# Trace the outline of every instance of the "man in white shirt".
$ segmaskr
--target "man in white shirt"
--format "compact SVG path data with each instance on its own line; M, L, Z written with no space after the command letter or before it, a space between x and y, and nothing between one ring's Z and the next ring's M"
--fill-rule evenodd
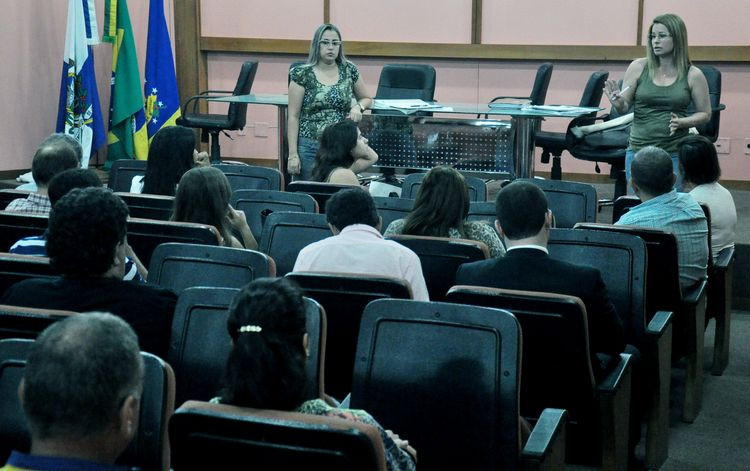
M405 279L411 286L414 300L428 301L429 297L418 256L408 248L394 241L385 240L380 233L381 219L378 215L372 197L362 188L352 188L339 191L330 198L326 205L326 215L328 224L334 235L323 240L311 244L301 250L297 258L293 271L298 272L306 271L382 275Z

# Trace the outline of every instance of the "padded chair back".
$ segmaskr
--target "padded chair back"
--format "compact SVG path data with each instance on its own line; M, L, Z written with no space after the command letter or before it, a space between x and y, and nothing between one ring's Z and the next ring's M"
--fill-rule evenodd
M25 190L11 189L5 188L7 189L0 189L0 210L4 210L11 201L21 198L26 199L31 192L30 190Z
M47 257L42 257L4 253L0 253L0 293L3 293L12 285L20 281L31 278L54 278L60 275L51 266Z
M471 201L467 220L472 221L484 221L489 223L494 226L494 223L497 218L495 201Z
M223 163L225 164L213 164L212 166L222 171L228 179L233 192L239 190L275 190L280 191L283 187L283 175L277 169L257 166Z
M469 201L487 201L487 190L486 183L481 178L465 175L464 177L469 189ZM417 194L426 173L414 173L406 176L403 181L401 198L405 198L416 199Z
M553 69L553 64L548 62L547 63L543 63L538 67L534 82L530 96L530 105L543 105L545 102L548 89Z
M543 190L547 198L549 206L555 218L555 227L562 228L572 228L577 222L596 222L597 208L597 197L596 190L592 185L562 180L547 180L532 178L528 179L519 179L535 184Z
M385 471L386 467L383 444L377 429L373 426L336 417L318 416L292 412L243 408L220 404L190 401L181 406L175 413L170 422L170 436L173 458L172 466L175 471L215 468L217 463L245 463L251 461L253 469L307 469Z
M324 213L327 200L335 193L343 189L349 189L354 186L320 182L304 181L292 181L286 186L286 191L291 192L299 192L308 194L316 200L318 204L319 212Z
M579 106L584 107L599 107L603 94L604 85L609 76L609 72L601 70L592 73L588 80L580 101ZM579 125L593 124L595 116L592 116L589 121L579 121Z
M264 224L259 244L259 250L273 258L276 264L277 276L283 276L292 271L298 255L301 249L312 243L323 239L332 236L331 231L327 224L325 215L321 214L292 212L275 212L268 215Z
M130 217L166 221L170 220L173 211L174 197L170 196L117 192L116 194L127 204Z
M518 410L521 338L518 322L510 313L498 309L443 303L382 299L371 302L365 309L358 340L351 399L352 408L368 410L384 428L396 431L419 451L419 467L425 469L519 469L519 414Z
M238 79L232 92L232 96L248 95L250 91L257 71L258 65L258 61L247 61L242 64L240 73ZM240 129L244 127L246 123L247 111L247 103L230 103L227 114L227 124L223 129Z
M633 207L640 204L641 202L639 198L635 196L629 196L625 195L617 198L614 202L613 206L612 223L614 224L627 212Z
M436 73L433 66L420 64L386 64L381 71L375 99L418 99L429 102L434 100ZM372 114L397 114L397 112L382 110L372 110ZM420 116L432 116L429 112L419 112Z
M223 288L196 287L186 289L179 295L172 326L172 330L167 358L169 362L174 368L178 379L176 395L178 402L193 399L207 401L217 396L222 385L222 377L231 347L231 339L227 331L228 308L239 291L239 289ZM305 297L310 356L307 365L308 376L310 380L310 397L320 397L323 386L323 373L322 364L325 352L325 313L318 303Z
M141 352L144 363L144 382L140 405L137 436L119 459L118 464L139 467L145 471L164 471L170 469L169 448L167 437L167 422L174 409L174 374L170 366L158 357L145 352ZM33 340L8 339L0 341L0 399L0 462L6 460L11 449L28 452L30 445L30 438L24 416L16 391L21 379L30 350L33 345Z
M153 253L149 266L148 281L178 293L187 288L198 286L234 288L240 288L258 277L275 277L275 265L272 259L263 253L251 250L199 244L167 243L157 246Z
M647 321L646 310L646 265L647 255L645 243L637 237L620 233L579 229L555 229L551 231L548 247L551 257L571 263L590 266L599 270L610 298L622 322L627 343L641 345Z
M712 109L711 117L708 123L697 126L699 133L715 143L718 138L720 125L720 113L725 107L721 102L721 91L722 85L721 72L713 66L705 65L696 66L701 70L706 78L708 85L710 102ZM693 113L694 109L692 102L688 110L688 114Z
M298 212L319 213L318 205L314 198L307 194L270 190L234 190L230 202L234 209L244 212L249 226L256 240L260 239L264 222L267 216L274 212Z
M144 265L149 267L152 254L158 245L169 242L191 243L209 245L219 245L219 232L212 226L202 224L171 221L159 221L144 219L128 218L127 237L128 243Z
M129 192L132 184L132 179L137 176L144 176L146 171L147 161L143 160L121 159L113 162L109 171L107 186L115 192Z
M443 299L449 288L455 284L455 276L459 265L489 258L489 250L484 243L472 240L404 235L394 235L387 238L396 241L412 250L419 256L423 274L429 294L430 300L439 301Z
M30 308L17 306L5 305L0 305L0 339L10 338L35 339L43 330L56 321L78 314L72 311Z
M380 276L376 277L351 274L296 272L285 275L301 287L305 295L319 302L325 308L327 323L325 369L326 378L325 393L341 400L351 391L351 382L357 336L359 332L361 316L366 305L373 300L383 298L412 299L412 294L408 283L400 279Z
M595 383L589 348L586 310L581 300L575 297L557 294L471 286L453 286L445 299L449 302L506 309L517 318L523 333L522 365L523 379L521 386L521 414L526 417L539 417L545 407L557 407L567 409L573 423L592 416L595 396Z
M14 243L20 239L29 236L38 236L44 234L48 225L48 216L44 215L36 215L14 212L0 211L0 251L7 252Z
M414 199L374 196L373 199L378 213L382 220L381 225L381 233L384 233L390 223L395 220L405 218L411 211L414 203Z

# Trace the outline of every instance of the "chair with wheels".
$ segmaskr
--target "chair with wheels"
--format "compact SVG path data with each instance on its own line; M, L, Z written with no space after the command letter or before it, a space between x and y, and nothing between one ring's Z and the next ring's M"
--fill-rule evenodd
M198 110L199 105L210 98L225 96L239 96L249 94L256 74L258 65L258 61L246 61L242 65L238 79L233 91L207 90L187 100L182 109L182 116L177 119L176 123L183 126L202 129L202 142L208 142L208 136L211 135L211 163L221 163L219 134L228 130L238 130L244 128L246 121L247 103L230 103L226 114L210 113L205 113Z
M548 62L541 64L537 69L534 82L529 97L505 96L499 96L495 97L488 102L491 104L499 101L501 102L509 100L513 100L513 102L521 102L532 105L543 105L545 102L548 89L553 69L553 64Z

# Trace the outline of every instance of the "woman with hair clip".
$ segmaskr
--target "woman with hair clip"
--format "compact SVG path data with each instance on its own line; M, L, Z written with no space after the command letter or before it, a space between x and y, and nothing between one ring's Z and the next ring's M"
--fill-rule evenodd
M419 187L413 209L406 218L392 221L384 233L385 236L397 234L458 238L468 239L486 243L492 257L505 255L505 249L495 229L484 221L467 221L469 206L468 187L462 175L452 167L438 166L428 172Z
M356 174L366 170L377 161L378 155L373 149L369 147L367 139L362 136L360 131L352 120L345 120L326 127L321 137L320 146L315 159L315 165L312 171L312 181L351 185L360 185Z
M376 426L384 443L388 470L415 470L416 451L397 435L385 430L365 411L337 408L328 405L324 400L310 396L305 366L309 352L304 300L299 290L293 282L285 278L260 278L243 287L230 306L227 327L232 344L225 371L223 390L211 402L251 408L293 411L307 414L337 417Z
M604 93L620 114L625 114L633 106L634 115L626 157L626 175L629 183L631 165L636 151L649 145L661 148L672 155L674 171L678 176L675 188L681 189L681 179L679 175L677 154L681 141L687 136L690 128L706 123L710 120L711 110L707 81L700 69L692 65L688 53L687 31L683 20L677 15L668 13L655 17L648 31L648 42L646 46L646 57L634 60L626 70L623 80L623 86L621 90L615 80L608 80L605 84ZM692 101L696 111L688 115L688 108Z
M130 192L169 196L174 196L178 182L185 172L197 165L202 166L209 165L208 156L205 152L199 153L195 148L196 144L195 133L192 129L177 125L161 128L153 138L149 147L147 164L145 176L137 176L132 178Z
M171 221L190 222L212 225L218 230L221 237L221 245L236 248L257 249L258 245L247 223L244 212L235 210L229 203L232 192L228 179L223 172L213 167L196 167L186 172L180 180L175 198ZM232 234L233 230L240 232L242 239L242 243Z
M695 200L709 207L711 219L711 243L712 253L714 260L722 249L734 246L737 221L736 207L731 193L718 182L721 172L715 146L711 141L702 136L692 135L683 140L679 153L680 170L685 188Z
M309 55L306 63L291 69L289 76L288 105L288 172L302 180L310 180L320 135L327 126L347 118L357 123L361 120L363 112L371 106L372 100L368 92L356 66L346 58L340 32L336 26L326 23L318 27L311 42Z

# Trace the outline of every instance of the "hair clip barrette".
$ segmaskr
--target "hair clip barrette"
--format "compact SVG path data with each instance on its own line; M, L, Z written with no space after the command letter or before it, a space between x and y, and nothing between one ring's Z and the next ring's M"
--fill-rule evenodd
M262 331L262 327L261 327L257 325L245 325L240 327L239 326L238 332L243 333L257 333Z

